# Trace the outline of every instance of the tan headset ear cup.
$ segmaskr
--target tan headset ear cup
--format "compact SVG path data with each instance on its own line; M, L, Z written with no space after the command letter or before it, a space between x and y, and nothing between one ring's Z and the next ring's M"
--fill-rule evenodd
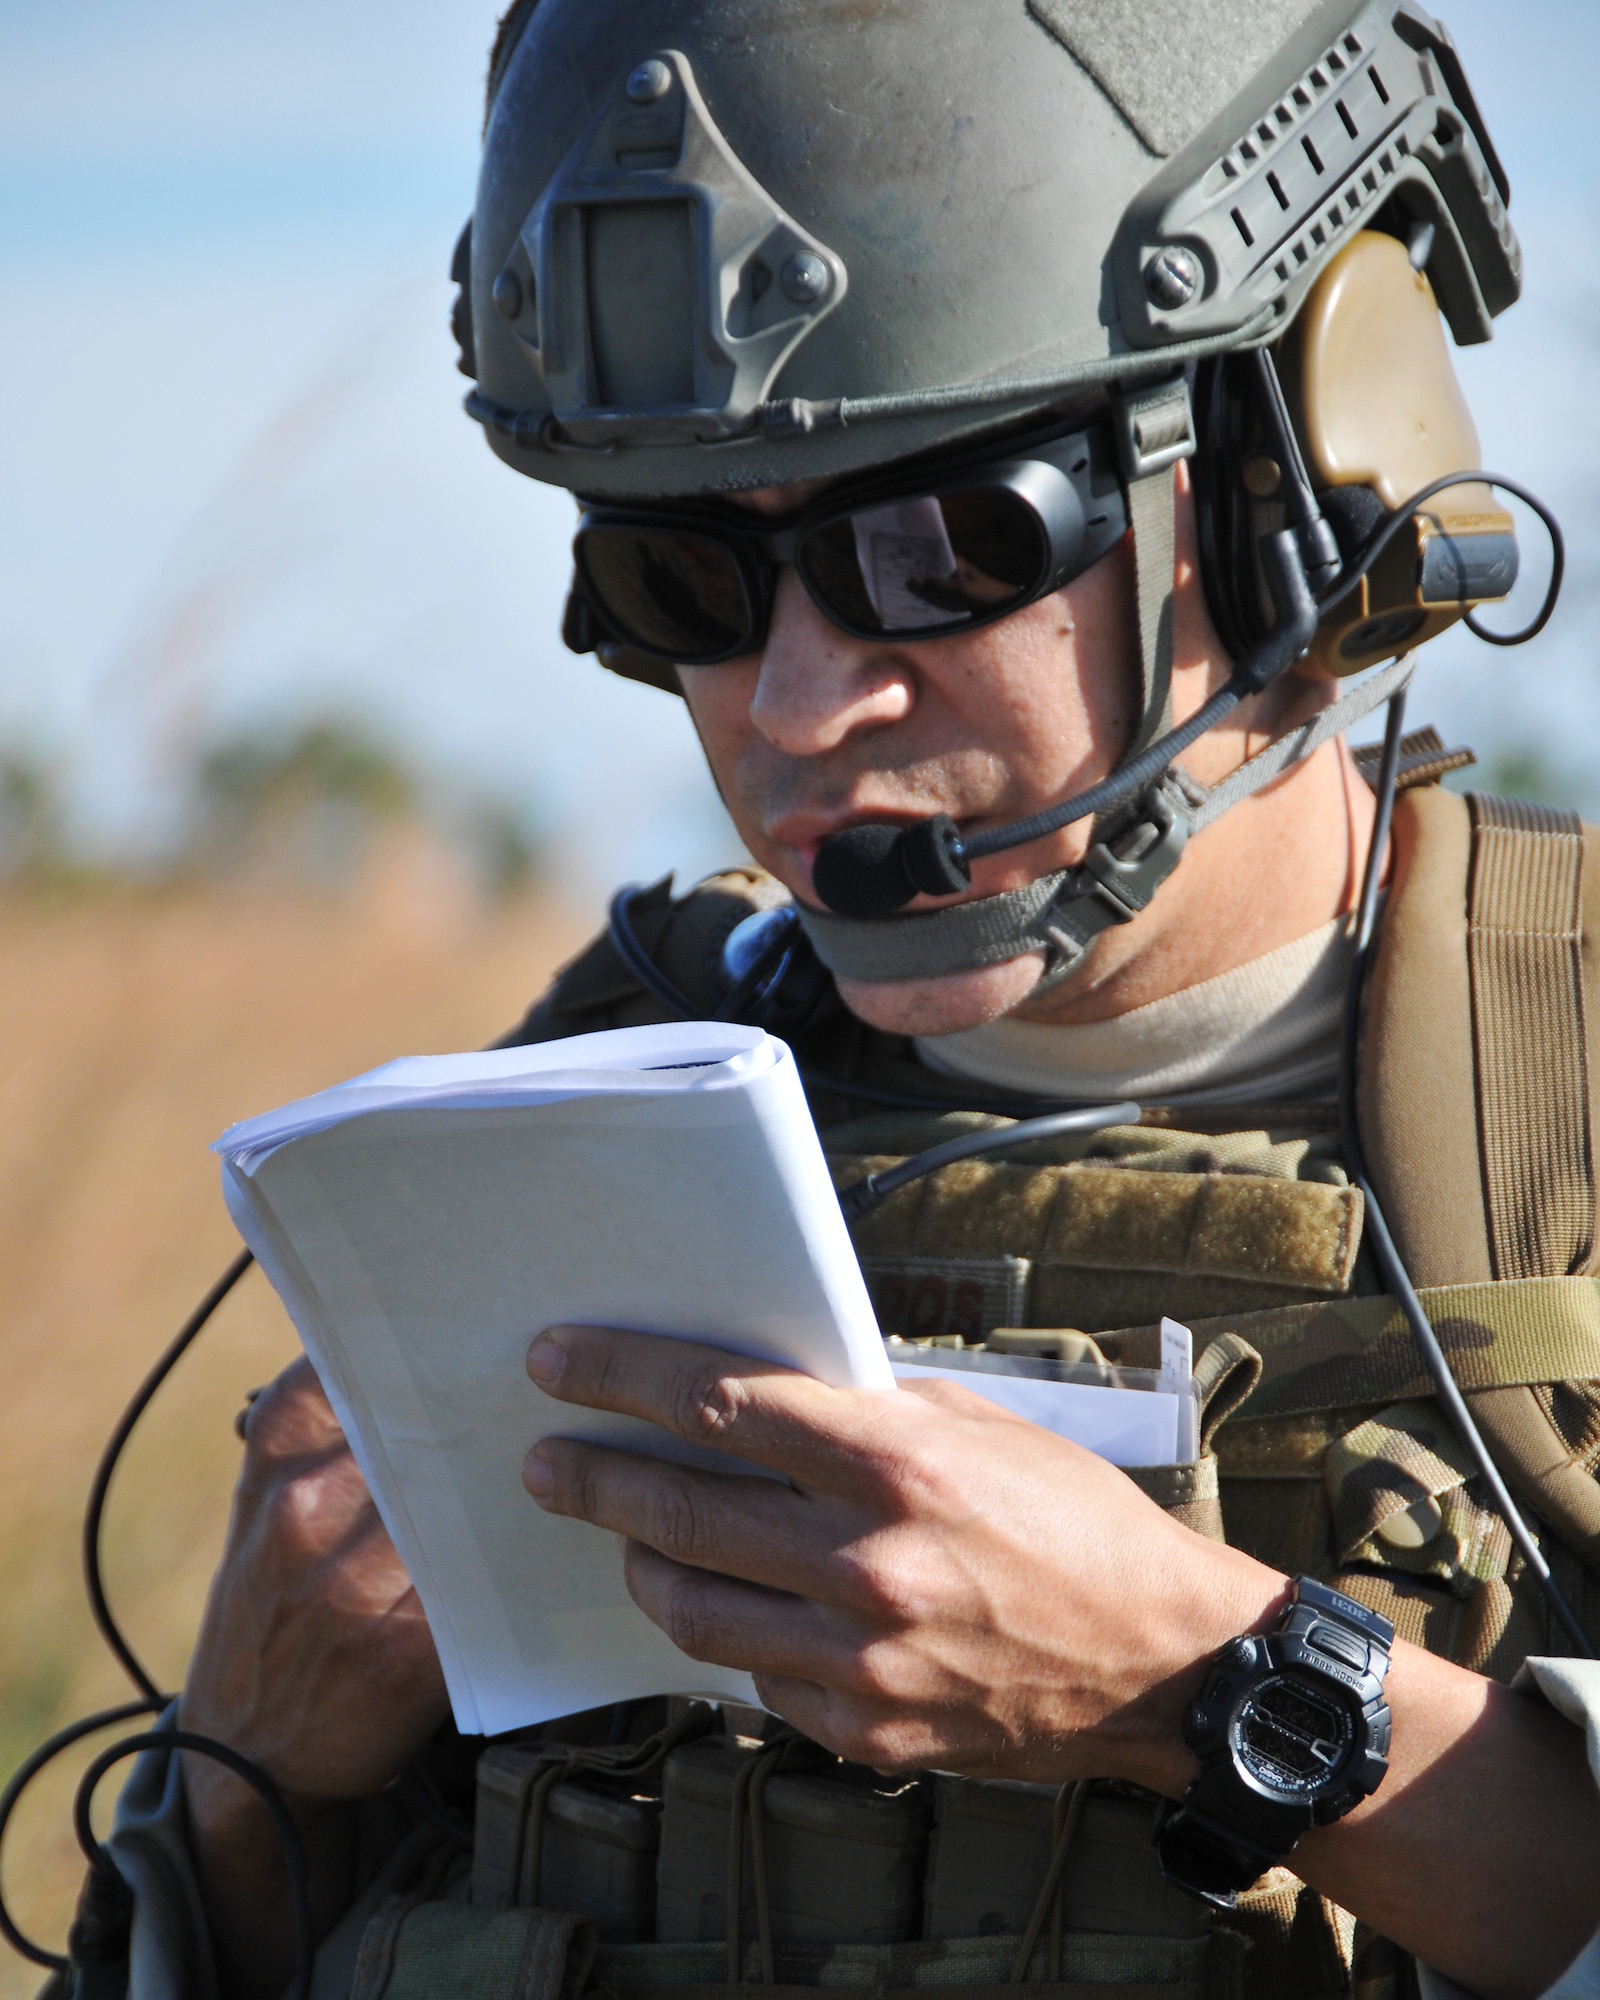
M1280 363L1313 486L1322 491L1365 489L1391 514L1433 479L1482 464L1478 434L1455 372L1435 296L1425 273L1413 269L1405 244L1386 234L1364 230L1332 260L1313 288L1283 347ZM1363 582L1328 611L1300 671L1317 677L1349 675L1425 642L1458 621L1468 608L1507 595L1516 574L1514 523L1485 485L1451 487L1431 500ZM1489 584L1481 596L1441 590L1436 579L1443 568L1460 577L1461 565L1429 561L1429 546L1442 538L1464 552L1471 577Z

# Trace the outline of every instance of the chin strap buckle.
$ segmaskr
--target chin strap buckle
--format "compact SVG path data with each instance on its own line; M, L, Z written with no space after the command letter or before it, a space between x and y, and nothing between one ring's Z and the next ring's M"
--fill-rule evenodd
M1110 906L1113 921L1125 922L1144 912L1156 891L1178 865L1189 836L1192 824L1184 805L1161 785L1142 797L1136 822L1114 842L1105 839L1092 846L1082 867L1095 881L1095 892Z
M1051 984L1071 971L1101 932L1139 916L1180 861L1192 828L1191 805L1180 779L1170 772L1139 797L1115 835L1095 842L1080 868L1072 872L1043 920L1054 950L1044 978Z

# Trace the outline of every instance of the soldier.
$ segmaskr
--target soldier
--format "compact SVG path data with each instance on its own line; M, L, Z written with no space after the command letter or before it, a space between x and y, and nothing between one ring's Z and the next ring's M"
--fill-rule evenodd
M720 1479L559 1442L528 1461L532 1500L621 1534L635 1598L691 1656L745 1668L830 1782L886 1799L870 1772L927 1773L937 1841L904 1929L848 1928L843 1860L826 1953L807 1960L763 1848L746 1958L739 1812L762 1821L794 1739L725 1725L731 1882L711 1930L628 1943L600 1894L601 1955L540 1876L549 1783L649 1785L684 1716L586 1716L532 1745L516 1807L523 1875L494 1890L485 1805L475 1839L453 1818L446 1699L424 1617L306 1363L253 1404L235 1513L180 1716L258 1763L288 1800L312 1864L320 1994L561 1993L754 1982L1267 1996L1600 1994L1600 1803L1587 1765L1600 1682L1572 1650L1599 1619L1600 1320L1593 1139L1597 865L1569 816L1439 790L1450 755L1398 726L1415 646L1512 586L1517 547L1480 464L1441 328L1477 341L1519 290L1505 179L1446 32L1410 0L883 0L518 0L496 44L479 208L456 261L468 406L504 462L580 496L568 643L683 698L754 863L689 892L631 892L508 1043L690 1014L757 1020L793 1043L842 1187L959 1134L997 1137L1044 1104L1133 1101L1138 1122L925 1172L854 1225L885 1332L1102 1365L1143 1363L1163 1312L1193 1322L1207 1401L1199 1460L1131 1476L952 1387L874 1398L621 1329L547 1329L527 1365L552 1397L645 1415L788 1480ZM237 1777L195 1758L146 1758L124 1798L116 1853L135 1890L134 1993L277 1993L295 1968L286 1874L271 1818ZM1406 1270L1539 1541L1530 1540L1416 1342ZM1356 1072L1341 1040L1402 784ZM1036 1809L1045 1826L1015 1875L966 1900L961 1825L980 1873ZM1385 769L1362 768L1341 732L1390 701Z

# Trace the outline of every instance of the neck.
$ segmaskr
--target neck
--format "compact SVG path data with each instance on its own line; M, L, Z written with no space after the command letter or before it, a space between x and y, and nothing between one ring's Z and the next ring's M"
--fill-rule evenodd
M1192 840L1176 873L1137 923L1102 935L1082 972L1064 985L1010 1010L1016 1020L1079 1025L1107 1019L1235 969L1311 932L1353 907L1370 842L1375 803L1342 740L1338 739L1253 798L1246 799ZM1215 747L1235 763L1257 746L1235 743Z

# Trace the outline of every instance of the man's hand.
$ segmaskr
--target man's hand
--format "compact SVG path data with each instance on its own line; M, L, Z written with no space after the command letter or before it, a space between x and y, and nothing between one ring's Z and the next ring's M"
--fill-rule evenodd
M1177 1794L1196 1769L1178 1728L1201 1661L1233 1634L1268 1623L1286 1600L1286 1580L1239 1552L1188 1534L1108 1463L955 1385L916 1383L909 1392L834 1391L794 1372L674 1340L569 1326L541 1335L528 1354L532 1379L564 1401L646 1417L679 1436L782 1473L789 1482L705 1473L570 1441L548 1440L528 1459L524 1482L544 1507L590 1520L625 1535L628 1584L639 1604L691 1657L752 1670L765 1704L838 1753L884 1769L930 1768L1040 1779L1114 1775Z
M1244 1555L1180 1528L1113 1467L951 1384L882 1393L833 1390L794 1373L686 1342L566 1326L540 1335L528 1352L529 1375L553 1397L650 1419L676 1435L783 1474L788 1481L706 1473L568 1440L547 1440L528 1458L524 1482L541 1505L621 1533L630 1588L639 1605L691 1656L753 1671L764 1703L837 1752L884 1769L927 1767L1025 1778L1120 1777L1175 1796L1195 1772L1180 1726L1211 1653L1231 1635L1272 1625L1287 1598L1286 1579ZM1540 1704L1398 1641L1386 1689L1394 1726L1388 1780L1344 1821L1303 1836L1291 1863L1308 1882L1485 2000L1532 2000L1570 1963L1600 1922L1600 1807L1579 1733Z
M279 1786L302 1831L311 1858L319 1932L336 1922L350 1896L351 1803L392 1783L427 1743L449 1712L441 1672L421 1604L383 1526L314 1371L303 1358L284 1372L251 1406L227 1545L213 1585L182 1700L182 1726L216 1737L260 1765ZM289 1975L286 1877L277 1835L253 1791L209 1759L184 1758L184 1781L193 1837L216 1941L234 1986L254 1995L278 1992Z

